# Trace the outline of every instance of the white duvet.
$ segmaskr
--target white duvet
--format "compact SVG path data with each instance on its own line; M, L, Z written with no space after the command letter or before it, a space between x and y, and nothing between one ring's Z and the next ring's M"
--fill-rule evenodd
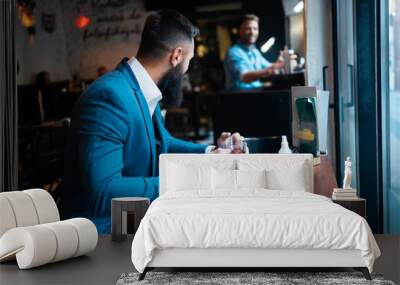
M380 252L369 226L362 217L332 202L328 198L314 194L296 191L285 191L254 189L213 193L209 195L203 192L200 196L197 191L174 192L165 194L154 201L141 222L132 244L132 261L136 269L141 273L152 258L155 249L175 248L242 248L305 249L359 249L367 267L372 271L374 260L380 256Z

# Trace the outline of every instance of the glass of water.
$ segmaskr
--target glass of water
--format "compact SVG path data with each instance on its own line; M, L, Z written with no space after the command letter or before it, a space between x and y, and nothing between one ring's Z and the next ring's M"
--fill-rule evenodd
M229 150L229 153L233 153L237 154L242 153L247 153L247 145L245 141L244 137L236 136L233 135L226 139L225 143L220 146L223 149Z

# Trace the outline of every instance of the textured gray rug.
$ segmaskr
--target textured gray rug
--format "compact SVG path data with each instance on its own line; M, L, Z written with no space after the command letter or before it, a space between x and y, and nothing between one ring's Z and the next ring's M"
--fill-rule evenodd
M325 284L329 285L366 284L395 285L395 283L384 279L379 275L372 275L373 281L366 280L360 272L320 272L316 273L312 272L226 272L148 272L144 280L138 282L138 273L134 273L122 274L116 285L132 285L141 284L139 285L154 284L160 285L167 284L175 285L196 284L230 285L263 284L283 285L302 284Z

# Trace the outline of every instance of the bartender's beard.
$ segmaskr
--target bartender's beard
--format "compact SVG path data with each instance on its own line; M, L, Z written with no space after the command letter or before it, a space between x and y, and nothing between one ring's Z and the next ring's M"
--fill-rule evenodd
M242 39L241 40L242 43L249 46L255 44L258 38L259 37L252 34L247 34L249 35L244 35Z
M158 86L162 94L164 103L169 106L180 106L182 99L182 80L184 75L182 63L174 67L169 70L159 81Z

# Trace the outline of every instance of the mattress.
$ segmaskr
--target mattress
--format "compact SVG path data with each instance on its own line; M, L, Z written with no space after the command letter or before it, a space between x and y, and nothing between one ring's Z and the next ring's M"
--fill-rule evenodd
M366 266L372 271L374 260L381 254L367 222L360 216L334 203L328 198L308 192L258 189L243 189L231 192L227 189L219 195L203 195L196 191L172 192L166 193L154 201L143 219L134 238L132 245L132 261L136 269L141 273L152 260L156 250L179 248L180 249L241 249L310 249L359 250Z

